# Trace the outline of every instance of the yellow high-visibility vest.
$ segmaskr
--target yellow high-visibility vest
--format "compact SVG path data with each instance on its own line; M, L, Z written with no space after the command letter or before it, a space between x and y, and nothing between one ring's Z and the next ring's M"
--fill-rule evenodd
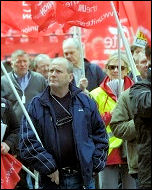
M114 108L116 104L116 103L104 90L100 87L99 87L95 89L90 92L90 96L96 101L98 105L98 109L101 115L102 115L106 112L111 112ZM110 128L110 126L109 124L106 128L107 133L109 138L109 145L108 156L111 153L114 148L118 148L122 144L123 140L118 138L114 136Z

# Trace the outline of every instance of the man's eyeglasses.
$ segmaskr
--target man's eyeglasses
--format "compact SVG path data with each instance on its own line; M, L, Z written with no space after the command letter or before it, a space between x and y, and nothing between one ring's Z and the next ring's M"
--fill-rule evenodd
M118 70L118 66L112 65L108 65L108 69L111 70L115 70L117 68ZM121 66L121 71L125 70L126 67L125 66Z
M63 125L68 123L72 121L72 116L68 116L62 119L58 120L57 119L56 125L57 127L61 127Z

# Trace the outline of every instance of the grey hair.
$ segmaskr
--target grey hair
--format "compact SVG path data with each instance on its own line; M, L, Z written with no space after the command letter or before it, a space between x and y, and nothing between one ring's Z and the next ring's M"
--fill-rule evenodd
M29 58L29 55L27 54L28 53L23 50L19 50L21 49L17 50L16 50L12 53L11 58L11 62L13 63L16 59L19 55L20 56L27 55Z
M34 64L34 68L36 68L37 64L41 61L45 61L44 60L51 62L51 59L48 55L44 54L40 54L36 56L33 61L34 61L33 64Z
M79 51L80 49L80 44L78 39L74 38L67 38L67 39L63 41L63 43L62 47L64 48L64 46L68 44L68 45L71 44L75 46Z
M53 64L58 61L64 63L62 62L66 63L67 72L69 73L73 73L73 65L70 61L63 57L56 57L58 58L53 58L53 61L52 59L51 64Z

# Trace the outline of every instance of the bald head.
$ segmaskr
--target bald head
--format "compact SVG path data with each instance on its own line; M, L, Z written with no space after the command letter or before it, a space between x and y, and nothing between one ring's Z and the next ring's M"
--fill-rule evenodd
M58 58L54 58L51 63L51 65L56 64L61 64L65 65L68 73L73 73L73 67L72 63L65 58L63 57L56 57Z
M51 63L49 69L49 74L48 81L49 85L51 88L51 92L53 92L53 94L57 96L62 97L67 93L69 89L69 85L73 79L73 65L66 59L62 57L57 57L59 58L54 58Z

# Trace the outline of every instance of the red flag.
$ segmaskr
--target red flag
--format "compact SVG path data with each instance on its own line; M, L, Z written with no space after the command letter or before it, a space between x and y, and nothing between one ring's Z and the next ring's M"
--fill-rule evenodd
M106 1L53 1L30 1L32 18L35 23L39 26L39 31L46 29L49 25L56 21L57 22L61 24L64 24L64 28L68 28L74 25L79 26L85 28L99 28L108 22L112 25L116 25L116 24L113 12L111 8L110 2ZM117 1L113 3L117 4Z
M135 33L135 35L138 29L145 35L147 39L149 44L151 44L151 1L122 1L122 3L126 12L127 16L131 26L133 27Z
M54 25L55 21L54 19L51 23L51 15L53 20L53 18L54 12L53 14L54 6L53 7L50 11L52 12L47 13L46 5L50 6L50 4L45 4L46 1L39 1L42 2L39 10L37 8L34 1L1 1L1 28L2 32L6 34L6 28L16 31L16 34L21 35L23 34L32 37L36 38L40 36L43 36L48 35L52 33L52 26L54 29ZM39 31L46 28L46 26L48 27L46 31ZM33 13L31 17L31 11ZM33 9L31 10L31 9L31 5ZM38 14L39 12L40 10L40 14Z
M110 3L110 1L59 1L55 3L57 3L56 10L56 17L58 22L63 24L64 22L65 24L65 28L68 28L72 26L79 26L79 27L91 29L96 28L100 28L108 24L112 25L116 25L115 19L114 16ZM117 4L117 1L113 3Z
M20 178L18 174L22 167L22 164L13 156L8 153L6 155L2 154L1 155L1 189L14 189L17 183L19 182Z
M27 2L30 4L31 8L31 12L33 21L39 26L38 30L40 31L46 29L50 24L54 23L56 18L54 17L56 17L55 10L56 6L56 2L54 1L29 1L31 2Z
M28 4L25 3L25 1L1 1L1 11L2 9L1 18L1 23L9 26L14 29L18 31L20 31L21 34L27 34L32 36L35 37L38 35L38 26L33 21L31 17L31 10Z

